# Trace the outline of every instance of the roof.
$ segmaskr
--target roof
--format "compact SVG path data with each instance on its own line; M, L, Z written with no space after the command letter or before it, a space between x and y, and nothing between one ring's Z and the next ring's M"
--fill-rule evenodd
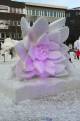
M72 10L80 10L80 7L75 7L77 8L72 8Z
M24 4L28 5L41 7L46 7L51 8L55 8L58 9L56 8L61 9L67 9L67 7L65 6L60 6L47 4L37 3L27 2Z

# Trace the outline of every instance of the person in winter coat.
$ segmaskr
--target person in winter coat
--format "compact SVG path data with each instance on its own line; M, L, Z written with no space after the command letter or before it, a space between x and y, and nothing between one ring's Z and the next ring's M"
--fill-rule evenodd
M76 52L77 59L79 60L80 52L79 48Z

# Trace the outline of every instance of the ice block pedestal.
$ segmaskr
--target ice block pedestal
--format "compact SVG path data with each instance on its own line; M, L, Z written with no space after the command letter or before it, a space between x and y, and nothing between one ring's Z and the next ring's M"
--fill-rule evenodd
M19 81L15 79L11 80L0 80L0 92L4 93L4 94L12 99L12 102L13 100L16 104L17 103L21 101L25 101L23 100L29 99L40 98L46 96L53 95L53 96L60 93L61 92L68 90L70 90L80 88L80 81L79 79L75 77L75 78L72 76L68 77L62 78L52 78L40 79L38 78L30 80L24 81Z

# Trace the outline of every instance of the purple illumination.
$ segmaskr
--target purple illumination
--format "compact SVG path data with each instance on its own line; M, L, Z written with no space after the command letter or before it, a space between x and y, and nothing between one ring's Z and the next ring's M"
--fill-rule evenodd
M52 44L54 49L54 45L55 45L53 41L53 45L49 40L49 43L46 43L46 40L42 41L43 42L39 41L36 45L32 45L34 46L30 48L29 49L27 53L25 48L23 49L22 50L23 45L21 48L21 45L16 47L18 48L16 49L18 52L21 58L22 58L23 67L21 67L22 63L20 66L19 64L19 69L17 66L16 70L17 69L16 73L18 76L22 76L24 78L32 78L34 76L46 77L47 76L56 76L54 75L58 72L60 73L64 71L65 67L65 65L61 64L56 64L55 61L57 61L58 59L59 63L61 63L62 60L60 60L64 58L63 57L62 53L58 50L50 50L50 45L52 48ZM22 71L20 74L18 70L21 70L20 67L24 69ZM57 71L56 69L57 66ZM45 39L47 39L46 37Z
M58 39L58 41L60 36L61 38L61 32L60 34L61 30L59 33L59 30L58 29L59 36L55 37L55 36L52 37L52 33L50 38L50 34L49 30L46 30L44 28L43 35L42 32L43 31L38 31L41 32L42 33L39 33L38 32L36 27L36 30L35 28L36 26L34 26L33 25L32 29L29 30L27 37L29 40L26 39L25 41L30 41L29 48L25 48L28 46L24 44L26 43L20 43L16 46L16 50L20 58L20 60L16 65L16 70L15 68L16 74L16 76L22 79L31 79L33 77L47 77L51 76L55 77L60 74L66 75L64 73L66 70L67 72L66 67L68 59L66 55L65 57L65 52L66 54L68 52L66 51L67 52L63 51L65 50L65 46L61 41L61 43L55 40L54 38ZM40 24L37 22L35 24ZM41 29L41 26L39 25L40 29ZM42 20L39 22L42 22L43 18ZM39 34L36 35L37 32ZM47 25L44 27L46 28ZM54 36L55 34L53 33ZM37 26L37 27L39 26L37 25ZM34 35L33 34L34 33L35 33ZM33 36L35 35L35 37ZM30 35L31 37L29 37ZM47 28L48 29L48 26ZM39 30L39 27L38 29ZM32 36L31 35L32 33ZM37 41L34 41L35 40Z

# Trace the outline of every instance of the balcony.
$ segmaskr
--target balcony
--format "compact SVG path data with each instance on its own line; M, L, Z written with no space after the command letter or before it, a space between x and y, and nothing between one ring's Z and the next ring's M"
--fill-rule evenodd
M0 29L8 29L8 25L1 24L0 27Z
M9 21L4 20L0 20L0 29L8 29Z
M0 12L3 12L8 13L9 11L9 7L4 5L0 5Z

